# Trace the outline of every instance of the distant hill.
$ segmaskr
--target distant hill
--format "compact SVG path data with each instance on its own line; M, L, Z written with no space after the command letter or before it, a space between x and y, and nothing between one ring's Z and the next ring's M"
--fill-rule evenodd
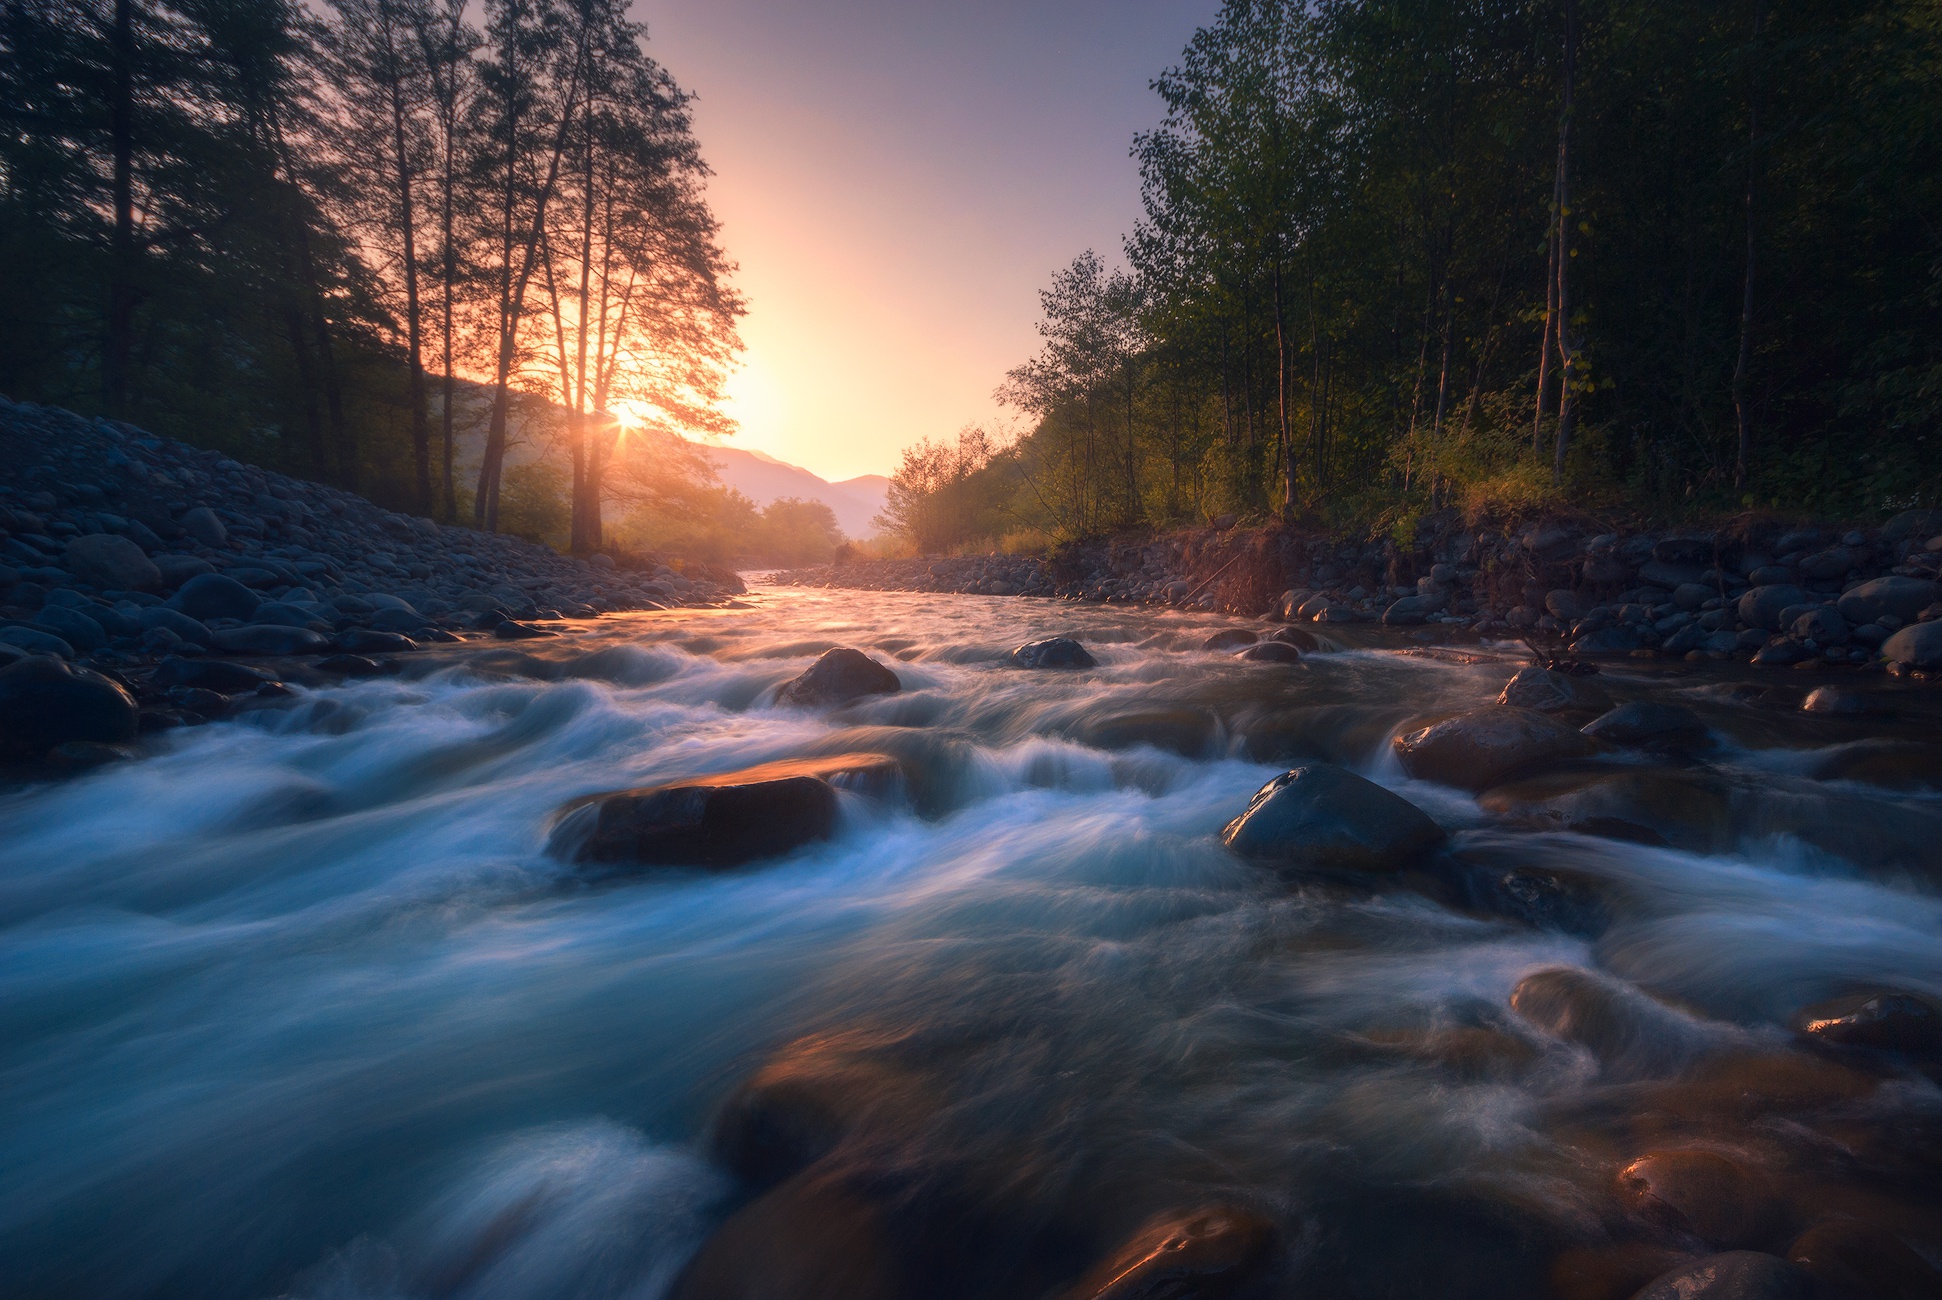
M832 483L803 468L789 464L761 452L737 447L709 446L705 450L716 465L721 481L763 506L779 498L792 497L822 501L830 507L844 533L855 540L870 537L878 531L872 520L884 507L889 480L881 475L865 475Z

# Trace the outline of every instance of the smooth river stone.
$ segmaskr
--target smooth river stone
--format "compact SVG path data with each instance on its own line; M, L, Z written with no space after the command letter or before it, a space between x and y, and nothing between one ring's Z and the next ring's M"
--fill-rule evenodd
M1283 868L1391 872L1405 868L1445 840L1444 830L1407 800L1358 775L1329 763L1297 767L1267 783L1253 797L1247 809L1224 828L1222 840L1231 851L1252 861Z
M1505 704L1444 720L1394 740L1394 749L1408 775L1476 792L1489 788L1518 772L1545 763L1586 756L1595 751L1595 743L1567 725L1536 711Z

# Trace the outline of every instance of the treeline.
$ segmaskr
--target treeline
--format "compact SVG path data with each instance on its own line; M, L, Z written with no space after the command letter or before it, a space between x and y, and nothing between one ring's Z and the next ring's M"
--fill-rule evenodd
M509 453L521 439L546 441L566 472L567 543L581 551L602 545L601 507L633 478L665 475L656 457L621 455L627 432L653 447L681 432L726 432L721 402L741 309L703 189L707 171L690 130L689 97L645 51L646 31L614 0L333 0L315 12L283 0L0 0L0 391L117 417L439 518L499 528ZM475 465L459 452L465 435L483 443ZM513 494L531 496L544 486L538 473Z
M1942 75L1942 8L1928 0L1231 0L1154 85L1168 111L1161 127L1136 139L1146 217L1126 240L1127 272L1085 253L1043 293L1042 352L1010 374L999 396L1032 418L1031 432L997 453L975 431L963 448L924 443L907 456L887 520L929 551L1031 529L1063 537L1220 514L1397 527L1431 509L1512 510L1559 504L1676 516L1759 508L1858 517L1936 501L1942 492Z

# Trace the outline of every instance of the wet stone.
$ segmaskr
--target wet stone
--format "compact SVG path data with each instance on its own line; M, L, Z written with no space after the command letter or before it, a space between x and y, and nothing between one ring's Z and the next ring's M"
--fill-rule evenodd
M1230 850L1249 860L1281 868L1394 872L1411 865L1446 839L1443 830L1407 800L1343 768L1325 763L1296 768L1266 784L1253 797L1247 809L1224 829L1222 839Z
M1301 653L1294 645L1271 640L1250 646L1241 652L1237 657L1246 662L1273 664L1292 664L1301 662Z
M1027 669L1088 668L1096 666L1096 660L1077 640L1067 637L1055 637L1022 645L1011 651L1010 660L1014 666Z
M1209 1208L1158 1215L1135 1232L1119 1249L1061 1295L1060 1300L1216 1300L1234 1293L1267 1270L1276 1240L1274 1224L1263 1215L1237 1206L1214 1206Z
M1630 1163L1617 1175L1619 1197L1631 1212L1656 1225L1699 1238L1715 1248L1731 1250L1769 1245L1784 1226L1783 1209L1764 1175L1741 1160L1715 1149L1688 1148L1652 1152Z
M1654 701L1631 701L1612 709L1582 728L1583 734L1605 744L1664 752L1688 752L1705 746L1709 740L1708 729L1699 715L1684 706Z
M494 636L501 640L535 639L557 636L557 632L508 619L504 619L497 622L492 628Z
M1789 1246L1786 1258L1813 1276L1826 1300L1942 1300L1942 1274L1905 1241L1881 1227L1850 1218L1838 1218L1811 1227Z
M1506 685L1498 698L1499 703L1548 713L1570 711L1601 712L1611 708L1611 698L1595 683L1583 677L1532 666L1519 670Z
M1794 1029L1809 1041L1841 1047L1896 1052L1924 1058L1942 1056L1942 1011L1930 1000L1912 993L1895 990L1869 990L1811 1005L1798 1012L1793 1019Z
M1590 754L1596 745L1567 725L1535 711L1506 704L1453 717L1396 739L1394 746L1404 770L1414 777L1473 791L1482 791L1524 769Z
M1210 635L1201 645L1201 650L1215 652L1231 650L1255 644L1259 639L1257 634L1251 631L1242 629L1226 629Z
M896 693L902 690L901 681L893 671L855 649L838 647L824 652L809 669L783 686L777 699L782 704L804 706L847 703L871 695Z
M134 739L138 729L138 708L127 690L99 673L71 666L52 656L35 656L19 660L0 670L0 755L34 759L69 741L113 745Z
M1732 1251L1705 1258L1659 1277L1638 1292L1636 1300L1817 1300L1813 1278L1806 1270L1773 1255L1749 1251Z
M276 680L268 674L247 666L220 659L199 659L167 658L155 668L150 680L151 687L161 690L182 686L194 687L230 694L253 692L263 685Z

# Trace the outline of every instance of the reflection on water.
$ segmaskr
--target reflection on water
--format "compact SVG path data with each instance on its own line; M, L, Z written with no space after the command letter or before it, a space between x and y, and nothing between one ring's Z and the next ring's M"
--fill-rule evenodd
M1405 721L1488 702L1510 666L1351 650L1273 666L1199 651L1216 618L968 597L757 590L752 609L614 618L540 649L470 649L414 659L407 674L307 693L290 709L176 735L160 757L0 798L0 1263L20 1295L655 1297L760 1181L724 1170L722 1104L758 1069L795 1071L838 1111L819 1166L892 1225L905 1294L1039 1295L1078 1275L1151 1214L1187 1205L1242 1204L1273 1222L1286 1294L1599 1294L1596 1282L1720 1245L1719 1231L1676 1215L1678 1188L1633 1205L1615 1171L1661 1148L1717 1147L1772 1206L1753 1243L1772 1250L1834 1205L1942 1258L1934 1194L1942 1161L1942 1094L1902 1057L1837 1057L1796 1047L1785 1022L1800 1007L1867 984L1942 995L1942 799L1926 788L1815 779L1814 753L1867 734L1933 735L1934 718L1810 719L1700 677L1604 679L1614 696L1681 699L1714 728L1709 763L1653 761L1649 780L1595 791L1605 822L1572 821L1576 785L1478 800L1401 776L1386 742ZM893 807L846 794L837 838L761 868L587 883L543 853L554 809L584 793L851 750L898 757L909 798ZM1380 882L1282 878L1232 859L1215 835L1274 772L1317 758L1350 764L1416 802L1455 836L1436 872ZM835 712L772 708L772 690L831 645L859 645L895 667L906 689ZM1527 867L1568 877L1594 920L1510 919L1472 886ZM1012 644L1071 632L1101 660L1086 673L1020 673L1000 662ZM1557 967L1585 973L1551 988L1519 982ZM820 1223L851 1211L805 1200Z

